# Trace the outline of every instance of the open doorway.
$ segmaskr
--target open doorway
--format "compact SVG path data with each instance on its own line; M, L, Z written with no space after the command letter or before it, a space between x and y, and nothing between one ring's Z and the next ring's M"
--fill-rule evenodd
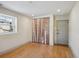
M62 21L61 17L59 20L55 18L54 19L54 44L55 44L59 45L57 44L61 45L59 44L64 45L68 45L68 38L69 34L68 36L69 27L69 23L68 25L69 21L70 20L66 19L64 21L64 17Z

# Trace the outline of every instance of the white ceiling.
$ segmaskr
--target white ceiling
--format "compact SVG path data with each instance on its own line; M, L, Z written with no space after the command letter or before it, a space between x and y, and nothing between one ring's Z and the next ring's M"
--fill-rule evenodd
M76 2L70 1L31 1L33 2L27 1L0 1L0 5L1 4L5 7L11 10L24 14L30 16L34 15L35 16L46 15L53 14L58 15L62 15L70 12L72 8L75 3ZM61 11L59 12L57 12L57 9L61 9Z

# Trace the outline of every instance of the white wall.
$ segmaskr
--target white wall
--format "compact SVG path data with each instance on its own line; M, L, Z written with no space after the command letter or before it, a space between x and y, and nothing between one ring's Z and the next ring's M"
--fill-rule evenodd
M49 44L52 45L54 44L53 40L54 42L53 37L53 22L54 20L53 15L50 15L49 26Z
M69 14L64 14L66 15L57 15L55 16L55 20L69 20Z
M69 44L73 52L75 57L79 57L79 2L77 2L77 3L72 10L71 14L70 15L70 22L69 25L70 23L69 28Z
M28 17L15 12L9 10L2 7L0 7L0 13L2 13L8 15L14 16L17 17L17 27L18 31L17 29L18 33L14 34L2 35L0 35L0 53L4 53L10 49L14 49L13 48L21 45L30 41L32 41L32 19Z

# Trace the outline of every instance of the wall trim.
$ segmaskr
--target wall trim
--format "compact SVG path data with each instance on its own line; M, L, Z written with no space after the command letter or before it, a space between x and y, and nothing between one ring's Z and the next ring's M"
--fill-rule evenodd
M25 43L22 44L12 48L5 50L1 52L0 51L0 56L7 53L11 52L20 47L27 44L32 43L30 40L29 42Z

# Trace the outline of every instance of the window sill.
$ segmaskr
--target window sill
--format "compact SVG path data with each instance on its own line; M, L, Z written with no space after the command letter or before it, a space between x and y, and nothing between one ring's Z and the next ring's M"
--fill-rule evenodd
M8 32L4 33L0 33L0 35L5 35L16 34L18 32Z

